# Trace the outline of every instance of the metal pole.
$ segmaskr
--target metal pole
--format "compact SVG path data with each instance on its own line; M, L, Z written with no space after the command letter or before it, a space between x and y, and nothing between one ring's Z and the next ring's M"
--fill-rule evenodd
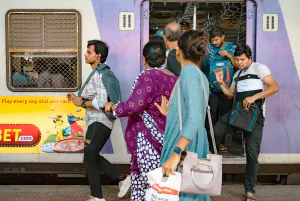
M197 26L197 7L195 2L194 6L194 10L193 21L193 29L196 30Z

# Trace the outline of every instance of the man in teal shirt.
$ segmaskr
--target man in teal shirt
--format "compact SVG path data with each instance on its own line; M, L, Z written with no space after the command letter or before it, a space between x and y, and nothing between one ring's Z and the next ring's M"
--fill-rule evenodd
M228 84L230 85L232 78L234 74L234 68L236 68L236 64L233 56L237 45L231 42L225 41L225 33L223 29L219 27L214 27L211 31L209 35L211 42L207 47L207 56L202 65L202 70L207 77L210 85L210 89L211 93L210 92L209 102L213 124L213 125L218 121L220 117L227 113L232 107L232 100L227 98L224 94L219 86L216 86L217 83L215 78L214 69L215 61L226 61L230 65L227 71L228 72L227 76L224 76L225 82L229 80ZM224 142L221 141L220 150L224 152L228 151L227 147L225 147ZM212 151L212 144L210 135L208 135L209 142L210 146L210 151ZM208 123L206 122L207 131L209 131Z

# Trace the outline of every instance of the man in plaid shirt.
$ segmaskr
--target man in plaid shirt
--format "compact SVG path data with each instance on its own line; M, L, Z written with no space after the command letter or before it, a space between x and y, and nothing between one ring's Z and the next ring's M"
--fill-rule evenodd
M120 170L114 166L107 160L99 154L105 144L110 137L113 125L113 122L108 119L103 109L108 101L108 95L101 78L102 74L94 72L85 87L85 96L83 97L70 93L67 95L68 99L72 101L75 106L86 108L86 123L88 128L86 134L84 153L84 164L90 185L91 193L90 201L104 201L101 185L100 171L104 172L113 179L124 182L125 179L130 181L130 177L126 178L126 175L122 174ZM101 63L105 63L108 55L108 45L102 41L96 40L91 41L88 41L87 50L85 54L86 63L90 64L94 71Z

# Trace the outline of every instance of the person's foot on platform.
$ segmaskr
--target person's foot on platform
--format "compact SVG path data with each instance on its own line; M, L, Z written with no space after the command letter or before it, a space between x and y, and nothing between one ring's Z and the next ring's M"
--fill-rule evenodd
M245 199L245 201L257 201L257 200L254 194L250 192L246 192Z
M96 197L90 196L90 198L86 201L107 201L103 198L101 198L101 199Z
M121 198L125 196L129 189L131 185L130 179L130 175L128 175L125 180L119 182L119 190L118 197Z

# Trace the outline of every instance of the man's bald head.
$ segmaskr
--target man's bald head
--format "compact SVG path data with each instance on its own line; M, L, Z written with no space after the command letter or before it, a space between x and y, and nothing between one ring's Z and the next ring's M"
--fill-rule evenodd
M170 23L166 25L164 32L164 34L167 40L171 42L178 41L180 36L181 36L182 32L181 29L181 25L178 23Z

